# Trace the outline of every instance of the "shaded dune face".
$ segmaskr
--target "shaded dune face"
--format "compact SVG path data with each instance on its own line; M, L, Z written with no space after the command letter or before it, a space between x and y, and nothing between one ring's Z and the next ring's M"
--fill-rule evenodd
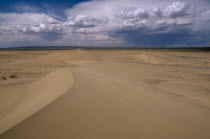
M49 64L55 66L62 61L64 67L49 74L40 79L30 83L24 83L21 85L0 86L1 91L3 89L8 93L0 93L5 99L0 106L4 113L2 117L7 118L14 114L20 114L23 118L21 120L13 118L14 123L13 126L9 126L7 131L0 135L0 139L14 139L18 138L25 139L44 139L48 138L55 139L67 139L71 138L76 139L108 139L112 138L116 139L143 138L149 139L178 138L185 139L210 138L209 127L210 129L210 95L209 76L210 72L209 67L209 53L181 52L143 51L130 51L126 50L122 51L99 51L70 50L72 51L54 51L46 52L45 56L36 54L38 61L43 64ZM24 113L17 113L16 110L26 108ZM21 90L26 90L27 87L27 92L21 94ZM43 66L42 68L47 68L50 66ZM8 120L5 124L9 124ZM33 108L33 113L30 112Z

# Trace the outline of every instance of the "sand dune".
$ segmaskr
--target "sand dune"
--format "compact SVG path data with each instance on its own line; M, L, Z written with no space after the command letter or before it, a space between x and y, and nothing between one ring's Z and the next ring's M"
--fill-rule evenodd
M29 63L22 63L25 65L30 65L31 69L20 69L19 72L24 73L28 70L37 75L25 75L14 83L11 78L6 81L0 80L0 89L6 91L1 91L1 103L0 108L2 117L9 119L13 115L20 114L19 118L12 118L13 122L3 121L0 117L0 122L11 125L6 128L10 130L0 135L0 139L14 139L18 138L25 139L44 139L48 138L53 139L67 139L71 138L76 139L127 139L134 138L157 139L163 139L174 138L185 139L210 138L209 128L210 128L210 70L209 71L210 56L208 52L190 52L160 51L124 50L122 51L110 50L99 51L71 50L69 51L54 51L30 52L38 58L28 58ZM37 66L45 73L55 71L39 79L43 75L34 70ZM9 74L6 70L6 64L3 64L2 70L6 75ZM34 78L32 83L24 78L29 77ZM64 68L58 70L61 63ZM14 66L21 59L13 62ZM17 112L22 109L26 111L19 113ZM22 92L26 87L28 91Z
M70 69L60 69L49 74L37 81L24 85L19 85L3 87L1 88L0 99L1 97L0 108L0 134L1 134L7 130L12 127L29 117L49 104L61 96L70 89L73 84L73 76Z

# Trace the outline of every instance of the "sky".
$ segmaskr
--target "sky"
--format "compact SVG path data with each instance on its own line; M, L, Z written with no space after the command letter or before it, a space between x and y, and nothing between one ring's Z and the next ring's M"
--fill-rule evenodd
M5 47L28 46L86 46L109 47L210 47L210 0L0 0L0 48Z

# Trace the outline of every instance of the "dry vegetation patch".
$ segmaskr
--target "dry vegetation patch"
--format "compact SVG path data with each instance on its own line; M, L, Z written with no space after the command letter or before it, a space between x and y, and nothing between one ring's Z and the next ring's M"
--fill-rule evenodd
M1 79L6 80L8 79L4 76L2 76Z
M13 79L17 79L18 77L18 76L13 74L13 75L8 76Z

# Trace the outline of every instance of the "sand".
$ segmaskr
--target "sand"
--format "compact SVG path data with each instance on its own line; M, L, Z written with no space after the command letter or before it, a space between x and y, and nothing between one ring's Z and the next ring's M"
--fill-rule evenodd
M56 99L64 94L70 89L73 84L73 77L70 69L66 68L68 69L61 69L51 73L42 78L41 79L31 83L17 86L16 85L12 86L2 87L1 90L0 96L1 100L0 105L0 134L4 132L12 127L17 124L21 122L52 102Z
M6 77L6 79L0 78L0 139L44 139L48 138L53 139L128 139L133 138L156 139L196 139L200 138L205 139L210 138L210 53L199 51L179 51L149 50L59 50L49 51L0 51L0 77ZM10 78L10 75L16 75L18 78Z

